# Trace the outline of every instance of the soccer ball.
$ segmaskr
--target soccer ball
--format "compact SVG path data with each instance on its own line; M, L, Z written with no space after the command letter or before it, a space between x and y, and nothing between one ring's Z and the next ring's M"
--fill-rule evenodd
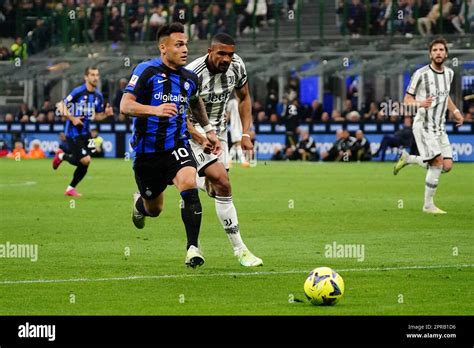
M329 267L319 267L310 272L304 284L304 291L306 296L311 303L315 305L334 305L341 299L344 293L344 282L341 276Z

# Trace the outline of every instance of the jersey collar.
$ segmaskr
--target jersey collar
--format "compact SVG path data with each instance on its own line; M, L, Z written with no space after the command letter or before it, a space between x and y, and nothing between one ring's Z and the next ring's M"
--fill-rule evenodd
M434 73L439 74L444 74L444 67L443 66L443 71L441 72L438 71L434 69L431 65L430 63L429 66L430 68Z

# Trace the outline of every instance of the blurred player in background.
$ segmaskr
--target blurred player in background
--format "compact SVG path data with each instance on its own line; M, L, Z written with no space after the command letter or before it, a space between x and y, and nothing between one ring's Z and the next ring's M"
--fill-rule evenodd
M230 127L230 137L232 145L230 148L228 162L229 160L229 167L233 161L239 162L244 167L249 167L249 162L246 158L241 145L241 141L243 133L242 128L242 124L239 112L239 101L234 97L228 101L226 108L226 119L229 123Z
M91 157L96 158L103 158L105 154L104 152L104 148L103 143L104 145L104 140L98 133L97 129L92 129L91 132L91 139L93 139L94 143L94 147L91 151Z
M140 229L144 227L146 216L158 217L163 209L164 192L168 185L175 185L179 191L182 199L181 216L186 229L187 241L185 264L194 268L204 263L204 258L198 246L198 238L200 231L202 212L196 181L196 162L191 152L187 138L186 111L189 105L197 122L203 127L203 136L209 144L208 151L214 151L218 154L220 150L220 144L213 127L210 125L203 102L198 96L198 78L195 73L183 68L186 64L188 51L187 47L188 39L184 32L184 26L178 22L163 26L156 34L161 56L141 63L135 68L126 88L120 106L120 112L133 117L133 132L131 144L136 154L133 166L136 183L140 192L134 194L132 220L135 226Z
M404 151L394 168L395 176L404 167L409 164L417 164L428 169L425 181L425 192L423 212L434 214L446 214L446 212L436 207L433 200L437 189L440 175L451 170L453 162L452 148L445 129L445 119L447 110L453 113L458 127L463 124L463 115L450 98L450 88L454 75L453 70L443 65L448 57L448 49L446 40L440 38L432 41L429 47L429 52L431 63L417 70L414 74L408 87L404 101L406 105L416 106L417 110L413 125L413 132L420 156L409 155Z
M66 153L60 149L56 154L53 160L53 169L57 169L64 160L77 167L74 172L72 180L66 189L65 195L78 197L83 195L76 191L76 187L80 181L84 178L91 162L91 153L95 148L94 142L91 138L90 131L90 120L99 121L113 115L113 110L111 106L107 104L104 111L104 98L100 91L96 90L100 79L99 69L95 67L87 67L84 76L85 83L73 89L69 95L62 101L57 104L58 111L63 115L67 117L64 133L65 133L70 153Z
M215 206L217 215L232 245L234 252L241 265L248 267L263 265L262 260L251 253L243 241L240 232L236 210L232 198L232 192L228 174L229 153L227 141L226 114L226 105L234 89L238 100L238 111L242 125L241 146L243 151L253 151L253 145L250 138L250 130L252 118L251 111L251 102L247 80L247 75L244 63L240 57L235 54L235 42L231 36L222 33L214 36L207 54L191 62L187 67L198 75L199 81L199 95L204 101L207 114L211 123L216 129L219 138L222 143L222 152L220 156L211 153L206 153L209 143L205 136L203 128L199 126L196 117L193 112L188 121L188 129L192 137L191 142L191 147L198 164L198 187L207 191L210 196L215 198ZM208 179L209 185L207 185L204 176Z

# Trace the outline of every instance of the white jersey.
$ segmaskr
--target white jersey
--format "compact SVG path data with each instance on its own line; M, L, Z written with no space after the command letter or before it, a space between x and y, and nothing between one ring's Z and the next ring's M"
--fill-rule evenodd
M428 109L422 108L418 108L413 124L413 128L421 127L426 131L436 135L440 135L445 132L445 121L449 95L450 95L450 86L453 80L454 74L452 69L445 67L442 73L435 71L430 65L426 65L415 72L411 80L406 93L412 95L418 101L422 101L431 96L434 100Z
M198 75L199 83L198 91L197 95L203 99L210 122L215 127L217 134L222 134L226 132L226 105L235 87L240 90L247 82L247 74L244 62L238 55L234 54L231 64L226 72L214 74L209 71L207 61L208 55L198 58L186 66L186 68L193 71ZM202 129L195 118L191 115L190 119L197 130L203 133Z

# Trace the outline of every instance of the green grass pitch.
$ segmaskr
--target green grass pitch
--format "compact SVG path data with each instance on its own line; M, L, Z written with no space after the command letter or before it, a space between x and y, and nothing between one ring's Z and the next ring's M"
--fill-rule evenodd
M132 195L136 188L130 162L122 160L94 160L87 176L77 189L85 195L73 202L63 194L74 168L65 162L56 172L52 170L50 160L20 161L1 159L0 164L0 243L38 244L38 260L34 262L23 258L0 258L0 315L464 315L474 313L474 294L472 290L474 241L473 228L474 193L473 164L456 163L451 173L442 175L435 201L440 208L448 211L447 216L432 216L421 213L425 171L417 166L406 167L397 177L392 175L392 163L348 163L324 164L259 162L256 168L233 167L230 174L243 238L250 249L264 260L264 267L249 270L239 265L231 250L230 244L216 217L213 200L201 193L203 220L200 239L207 263L198 270L184 268L185 234L179 211L179 195L174 187L168 187L165 196L165 210L159 218L147 220L145 230L135 230L130 218ZM309 271L320 266L328 266L339 272L345 281L345 297L334 307L313 307L304 297L303 284ZM364 245L364 260L325 257L325 245L334 243Z

